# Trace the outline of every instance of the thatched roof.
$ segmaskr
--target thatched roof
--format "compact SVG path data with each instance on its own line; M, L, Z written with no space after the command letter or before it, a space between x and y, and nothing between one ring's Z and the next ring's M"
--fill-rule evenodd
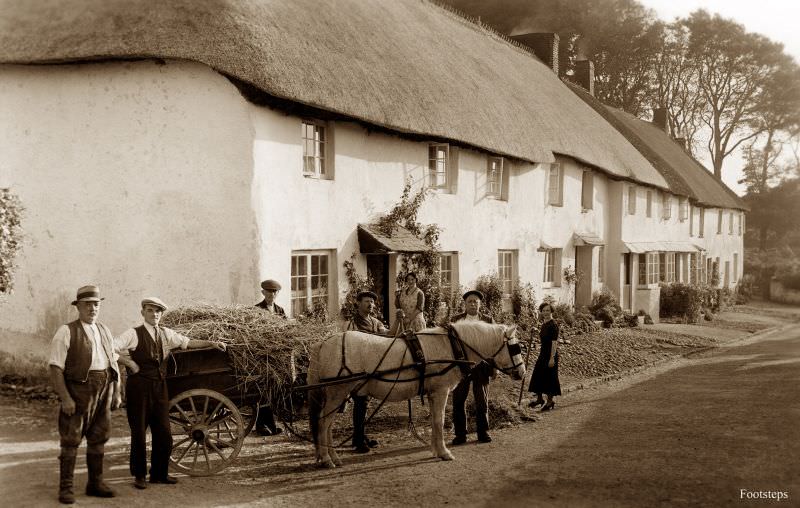
M429 247L409 230L400 226L395 226L390 237L382 232L379 226L375 224L359 224L357 232L361 253L366 254L407 253L425 252L429 250Z
M200 62L277 98L328 111L394 131L450 140L531 162L552 162L554 153L569 156L619 176L666 188L663 178L625 139L576 96L538 59L498 35L426 0L337 0L329 3L316 0L138 0L46 0L36 1L0 0L0 63L42 63L124 58L182 59Z
M641 120L636 117L621 110L607 106L589 94L581 87L572 83L566 83L576 94L601 115L631 143L662 175L669 185L669 190L678 195L688 196L701 206L748 210L742 199L698 162L663 130L649 122Z

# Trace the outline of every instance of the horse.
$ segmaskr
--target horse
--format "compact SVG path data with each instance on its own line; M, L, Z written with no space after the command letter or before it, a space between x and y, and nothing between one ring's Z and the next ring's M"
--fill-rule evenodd
M424 393L429 401L432 421L431 447L434 457L453 461L453 455L445 446L443 428L445 407L450 392L461 380L471 365L483 361L516 379L522 379L526 373L516 333L516 326L510 326L467 321L460 321L443 328L424 329L416 333L425 361L424 379L420 390L421 373L415 365L414 356L405 340L355 331L349 331L332 335L312 348L308 373L308 384L318 386L309 393L309 421L315 447L316 464L331 468L342 465L333 444L332 426L335 415L350 395L369 396L390 402L407 400ZM459 362L458 356L467 357Z

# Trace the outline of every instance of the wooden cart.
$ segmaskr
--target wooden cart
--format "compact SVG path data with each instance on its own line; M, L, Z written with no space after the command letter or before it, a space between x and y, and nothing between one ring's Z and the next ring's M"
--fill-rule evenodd
M173 439L173 445L170 461L175 470L195 476L211 475L227 467L239 454L245 437L252 429L256 420L260 396L254 385L245 389L239 385L227 353L212 348L175 350L171 357L166 380L170 399L170 427Z

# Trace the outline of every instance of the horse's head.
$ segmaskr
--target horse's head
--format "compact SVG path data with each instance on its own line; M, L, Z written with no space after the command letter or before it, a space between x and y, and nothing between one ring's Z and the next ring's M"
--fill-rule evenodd
M526 368L522 355L520 344L517 335L517 325L508 326L502 325L503 327L503 345L497 353L492 357L494 361L494 366L499 370L509 375L514 379L521 379L525 376Z
M517 325L510 326L504 325L490 325L481 323L461 325L461 323L453 323L462 341L479 356L483 361L516 379L523 379L526 369L517 335ZM479 332L491 332L485 335ZM477 337L482 334L482 339Z

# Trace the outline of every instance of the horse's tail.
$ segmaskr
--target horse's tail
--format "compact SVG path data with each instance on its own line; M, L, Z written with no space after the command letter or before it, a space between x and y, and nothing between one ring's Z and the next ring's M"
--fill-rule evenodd
M308 395L309 411L309 424L314 444L317 445L319 440L318 436L320 419L321 413L325 403L325 393L323 388L314 388L309 390ZM312 349L310 358L308 374L308 382L310 386L319 383L321 366L319 362L320 352L322 345L321 343L315 345Z

